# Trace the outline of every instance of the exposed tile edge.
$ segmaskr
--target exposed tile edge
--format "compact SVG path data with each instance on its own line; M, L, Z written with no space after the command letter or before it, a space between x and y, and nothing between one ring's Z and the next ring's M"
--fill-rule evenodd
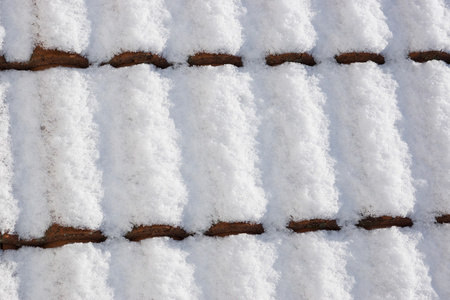
M305 53L284 53L282 54L273 54L266 56L266 64L270 66L275 66L280 65L286 62L291 62L298 63L310 66L312 66L316 65L315 59L314 58L311 54Z
M0 70L30 70L35 71L48 69L49 68L58 67L89 68L89 63L88 59L80 55L80 54L64 52L63 51L46 49L39 46L35 48L29 62L7 62L3 56L0 57Z
M95 231L87 229L80 229L53 224L46 232L44 236L40 238L28 240L22 240L17 234L3 234L1 241L4 249L17 249L23 246L29 246L45 248L49 248L60 247L67 244L76 243L88 243L86 242L99 243L105 241L106 237L99 230Z
M385 216L382 216L378 217L368 217L364 219L359 220L359 222L355 226L369 230L382 228L397 227L409 227L413 226L413 223L411 219L407 217L397 217Z
M149 238L158 237L169 237L175 240L182 240L189 236L190 234L180 227L176 227L168 225L143 225L135 227L124 236L131 241L138 241Z
M163 57L156 54L143 52L123 52L123 53L116 55L107 63L116 68L130 66L140 64L152 64L159 68L165 69L172 65Z
M264 233L264 229L262 224L258 224L245 222L218 222L209 228L203 235L210 236L217 236L222 237L232 235L243 234L252 234L256 235Z
M444 215L438 216L435 218L437 223L443 224L448 223L450 223L450 214L446 214Z
M229 64L233 65L237 67L243 67L242 57L226 54L222 54L206 53L202 53L198 53L188 58L188 64L191 66L218 66L222 65Z
M432 60L441 60L447 63L448 64L450 64L450 53L448 53L441 51L425 51L423 52L412 52L408 55L410 59L416 62L422 63L425 62Z
M385 63L385 61L384 57L380 54L375 53L357 52L353 52L349 53L345 53L338 55L335 56L336 61L341 64L362 63L370 61L372 61L380 65Z
M319 219L309 219L311 220L297 221L292 221L288 224L287 228L291 229L296 232L299 233L309 232L313 231L324 230L339 231L341 228L337 225L337 221L335 220Z

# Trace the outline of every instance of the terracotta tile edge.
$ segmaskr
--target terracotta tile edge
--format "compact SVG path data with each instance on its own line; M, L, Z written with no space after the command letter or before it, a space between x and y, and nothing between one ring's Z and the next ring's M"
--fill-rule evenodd
M175 240L182 240L191 235L180 227L177 227L169 225L141 225L135 227L129 232L125 236L128 240L133 241L138 241L149 238L158 237L169 237Z
M411 219L407 217L403 217L381 216L378 217L368 217L360 220L356 225L358 227L363 228L367 230L371 230L376 229L394 227L410 227L414 225Z
M445 52L441 51L425 51L421 52L409 52L408 57L412 60L416 62L423 63L432 60L441 60L447 63L448 64L450 64L450 53Z
M2 242L4 248L6 247L9 249L19 248L22 246L30 246L46 248L60 247L67 244L76 243L88 243L86 242L99 243L106 240L106 236L103 235L101 231L97 230L81 229L53 224L51 227L49 227L43 237L29 240L22 240L17 234L3 234L1 242Z
M288 224L287 228L288 228L298 233L302 233L307 232L323 230L338 231L341 229L337 224L337 220L321 219L309 219L311 220L297 221L292 221Z
M282 64L286 62L291 62L298 63L310 66L312 66L316 65L316 63L314 57L310 54L305 52L303 53L293 53L271 54L267 56L266 55L265 61L266 59L266 64L270 66L277 66Z
M114 56L108 63L109 64L114 67L117 68L136 65L139 64L152 64L159 68L164 69L173 66L165 58L159 55L151 53L145 52L124 52ZM104 63L100 65L107 64Z
M442 215L435 217L437 223L442 224L450 223L450 214L445 214L443 215Z
M219 66L227 64L233 65L237 67L242 67L243 65L242 58L238 56L227 54L223 54L207 53L201 52L189 57L187 62L191 66Z
M216 236L223 237L231 235L246 234L258 235L264 233L264 229L263 225L258 223L242 222L218 222L210 227L203 235L210 236Z
M0 70L29 70L33 71L44 70L49 68L58 67L89 68L89 63L88 59L79 54L66 52L58 50L50 49L45 49L39 46L37 46L34 50L32 55L29 61L25 62L7 62L3 56L0 57Z
M335 60L339 63L341 64L362 63L370 61L372 61L380 65L385 63L385 60L383 55L375 53L359 52L350 52L348 53L343 53L335 56Z

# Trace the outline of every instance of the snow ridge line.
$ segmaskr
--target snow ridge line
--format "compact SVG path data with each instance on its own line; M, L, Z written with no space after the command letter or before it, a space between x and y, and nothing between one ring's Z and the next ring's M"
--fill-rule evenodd
M0 70L25 70L36 71L56 67L88 68L91 64L88 59L79 54L66 52L58 50L50 50L37 46L28 62L7 62L4 56L0 56ZM165 69L173 65L163 57L156 54L143 52L124 52L113 57L110 61L98 64L101 66L108 64L116 68L135 65L144 63L148 64L152 64L159 68ZM200 52L188 58L187 63L191 66L217 66L229 64L239 67L243 66L242 57L228 54L221 54ZM280 54L271 54L265 57L266 65L275 66L288 62L293 62L311 66L316 65L316 61L312 55L308 53L284 53ZM376 53L356 52L338 54L334 58L338 63L343 64L359 63L372 61L378 64L384 64L385 60L384 56ZM442 60L450 65L450 53L439 51L427 51L423 52L412 52L407 56L412 60L421 63L432 60Z
M23 246L46 248L51 248L60 247L67 244L78 243L99 243L103 242L108 238L99 230L79 229L53 224L46 232L44 237L28 240L22 240L18 235L5 233L1 234L0 243L0 249L5 250L12 249L16 250ZM175 240L182 240L195 234L186 232L183 228L169 225L141 225L135 227L123 237L131 241L138 241L150 238L159 237L169 237ZM254 234L258 235L264 233L264 228L262 224L256 224L248 222L218 222L205 231L202 235L213 237L223 237L231 235L244 234ZM360 220L355 226L366 230L370 230L393 227L409 227L413 226L413 221L407 217L401 217L382 216L378 217L368 217ZM297 222L292 220L286 227L297 233L301 233L324 230L329 231L339 231L341 229L336 220L316 219L311 219ZM450 213L436 217L436 223L442 224L446 223L450 223Z

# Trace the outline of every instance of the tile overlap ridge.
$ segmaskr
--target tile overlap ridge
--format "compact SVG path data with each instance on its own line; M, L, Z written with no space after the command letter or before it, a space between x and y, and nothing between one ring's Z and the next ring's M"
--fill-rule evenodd
M29 61L25 62L10 62L0 55L0 70L25 70L36 71L56 67L88 68L92 63L86 58L79 54L50 49L45 49L39 46L35 48ZM99 65L110 65L117 68L141 64L151 64L159 68L164 69L174 65L163 57L157 54L144 52L131 52L127 51L115 56L107 62L100 63ZM198 52L194 55L188 57L187 63L191 66L218 66L230 64L240 68L244 65L242 57L228 54ZM270 66L276 66L288 62L300 63L309 66L313 66L317 64L315 58L309 53L290 53L269 54L265 58L266 64ZM340 64L362 63L370 61L380 64L384 64L385 60L384 56L378 53L358 52L340 53L333 58ZM425 51L421 52L412 52L407 55L412 60L421 63L433 60L441 60L450 64L450 53L439 51Z
M2 234L0 240L0 245L2 250L18 249L23 246L46 248L53 248L75 243L100 243L106 241L108 237L99 230L82 229L70 227L66 227L56 224L52 224L48 229L43 237L34 239L21 239L18 235L6 233ZM131 241L139 241L151 238L160 237L167 237L177 240L182 240L195 234L187 232L184 228L176 226L157 224L159 225L144 225L136 226L123 237ZM212 237L224 237L232 235L244 234L259 235L265 232L264 224L248 222L219 222L212 225L209 229L202 233L202 235ZM372 216L368 216L359 220L354 226L367 230L373 230L394 227L412 227L414 224L411 218L407 217L380 216L376 217ZM297 233L304 233L318 231L338 231L342 229L338 224L337 220L331 219L309 219L311 220L292 221L285 227ZM437 224L450 224L450 213L435 217Z

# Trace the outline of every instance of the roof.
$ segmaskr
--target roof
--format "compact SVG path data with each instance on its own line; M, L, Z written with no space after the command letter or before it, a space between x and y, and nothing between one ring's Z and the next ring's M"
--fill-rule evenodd
M83 1L2 0L0 10L0 299L113 299L196 299L449 298L450 186L450 104L450 3L446 1L289 1L223 0Z

